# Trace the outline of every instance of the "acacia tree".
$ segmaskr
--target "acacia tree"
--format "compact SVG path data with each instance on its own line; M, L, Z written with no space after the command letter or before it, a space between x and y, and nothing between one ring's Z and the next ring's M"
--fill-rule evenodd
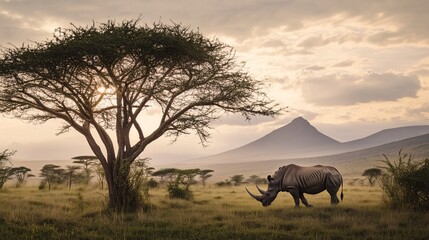
M176 173L178 169L174 168L165 168L152 172L151 176L160 177L160 183L164 183L165 181L169 182L173 181L173 178ZM164 179L165 178L167 179Z
M202 170L198 173L201 179L203 186L205 187L207 179L213 176L211 175L213 174L209 174L215 171L210 169L204 169L206 170Z
M377 168L370 168L365 170L362 175L363 176L367 177L368 180L371 186L374 186L377 179L379 177L383 174L382 173L381 169Z
M17 187L23 184L28 177L34 177L35 175L28 173L31 172L31 169L23 166L19 166L21 167L11 168L11 171L15 176L17 180Z
M98 158L95 156L78 156L71 158L74 159L73 163L80 164L82 165L83 170L85 174L85 183L88 184L90 183L91 178L91 174L93 171L93 169L92 169L98 161Z
M42 181L48 185L48 190L51 190L51 185L55 183L59 184L64 182L65 178L65 169L64 169L57 165L49 164L45 164L40 171L40 175L43 179Z
M252 78L243 68L243 64L237 62L233 49L217 40L206 38L200 33L177 24L167 25L160 23L142 26L137 19L118 23L111 21L84 27L74 26L69 29L58 29L55 33L53 39L29 45L4 49L0 61L0 112L33 122L42 123L52 119L61 119L65 122L59 133L63 133L73 129L82 134L105 171L109 194L109 206L116 211L135 210L137 206L132 205L137 201L128 198L135 196L127 183L131 164L146 148L149 144L164 135L172 137L174 142L179 135L195 132L204 144L209 136L212 121L227 113L242 114L247 120L256 115L275 116L281 109L265 95L263 82ZM150 111L151 115L160 117L155 122L144 117Z
M235 183L234 184L235 186L239 186L243 181L244 180L244 176L242 175L235 175L231 177L231 181Z
M11 157L17 152L15 151L10 151L7 149L2 152L0 152L0 189L2 188L6 181L10 179L10 178L13 173L11 170L12 169L10 161Z
M70 191L71 189L72 183L78 179L79 175L78 169L79 170L82 168L79 166L70 166L68 165L65 170L65 173L64 173L67 179L67 185Z

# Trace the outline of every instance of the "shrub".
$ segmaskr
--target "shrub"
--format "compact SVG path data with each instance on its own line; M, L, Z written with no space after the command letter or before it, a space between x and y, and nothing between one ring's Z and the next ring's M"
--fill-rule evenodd
M147 183L147 184L150 189L154 189L158 187L159 185L159 184L155 179L151 178L150 178Z
M41 190L45 190L47 187L47 182L44 180L42 180L39 185L38 189Z
M425 159L424 161L413 161L413 155L404 154L400 150L397 162L391 162L386 155L382 155L386 158L382 161L387 165L382 167L386 172L382 176L380 184L384 193L385 202L390 206L394 208L411 208L419 210L429 210L429 159Z
M193 198L193 194L189 188L180 185L182 184L178 184L175 182L171 182L167 184L167 189L170 198L175 198L187 200L192 200Z
M152 174L154 176L160 176L163 182L163 178L167 178L167 189L170 198L176 198L188 200L193 200L193 195L189 185L197 183L194 179L196 175L200 174L201 170L199 169L184 169L169 168L163 169L157 171Z
M229 186L228 187L232 186L232 184L230 180L228 179L224 180L226 181L220 181L216 183L215 184L219 187Z
M199 173L200 169L187 169L183 170L179 169L176 169L175 174L174 174L176 177L174 181L170 181L167 185L167 190L169 193L170 198L177 198L187 200L191 200L193 199L193 195L191 190L190 189L190 185L196 182L192 179Z

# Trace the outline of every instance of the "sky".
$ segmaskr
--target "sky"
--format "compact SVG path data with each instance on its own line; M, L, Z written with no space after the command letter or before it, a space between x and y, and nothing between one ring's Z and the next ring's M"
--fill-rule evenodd
M253 77L267 82L269 86L266 91L271 98L289 110L276 118L256 118L248 122L236 116L226 116L215 122L208 148L202 147L196 135L184 136L172 145L171 139L163 138L149 146L144 157L151 157L154 162L176 161L218 153L244 145L288 123L295 117L302 116L323 133L339 141L348 141L363 137L383 129L403 126L429 124L429 14L429 1L405 0L376 1L370 0L299 0L245 0L241 1L223 0L185 0L177 1L155 0L114 1L108 0L0 0L0 47L5 48L52 38L56 27L70 28L71 24L83 26L114 20L120 21L140 18L141 25L160 21L164 23L179 23L199 31L207 37L215 37L236 49L237 60L246 62L245 68ZM61 121L51 121L43 125L36 125L0 115L0 147L17 150L15 159L69 159L76 155L91 154L84 138L75 132L55 136L61 125Z

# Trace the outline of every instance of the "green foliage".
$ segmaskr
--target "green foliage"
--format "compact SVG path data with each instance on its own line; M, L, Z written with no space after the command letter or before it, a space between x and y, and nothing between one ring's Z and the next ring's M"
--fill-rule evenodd
M182 184L179 183L175 181L176 182L171 182L167 184L167 189L170 198L174 198L187 200L191 200L193 199L193 195L191 190Z
M149 183L149 177L153 171L153 167L149 167L148 163L150 159L148 158L144 158L142 159L138 159L133 162L131 166L129 178L129 183L131 191L136 195L135 198L140 200L138 204L144 206L149 204L149 192L150 188Z
M404 154L401 149L399 153L397 161L391 162L385 154L385 160L382 161L387 165L382 167L386 170L381 179L381 184L384 194L386 203L393 208L409 208L421 210L429 210L429 159L422 161L413 161L413 155Z
M192 200L193 199L193 195L191 190L190 189L191 184L195 184L194 178L196 175L200 173L200 169L176 169L174 174L175 178L173 181L168 182L167 186L167 190L170 198L176 198L188 200Z
M154 189L158 187L159 185L159 184L154 178L150 178L148 181L148 183L147 183L149 188L152 189Z
M193 200L193 195L190 189L191 185L196 183L195 176L200 175L201 177L201 169L185 169L168 168L164 169L161 169L152 173L153 176L157 176L161 177L161 181L167 181L166 187L170 198L175 198L189 200Z

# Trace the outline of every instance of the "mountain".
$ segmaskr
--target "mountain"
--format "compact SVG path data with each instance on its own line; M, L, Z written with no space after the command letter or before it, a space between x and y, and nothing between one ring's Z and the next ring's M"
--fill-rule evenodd
M425 125L421 126L412 126L395 128L383 130L364 138L348 142L343 143L344 149L363 149L384 144L397 141L422 135L429 133L429 126Z
M204 164L200 163L193 165L175 166L181 168L195 168L210 169L214 170L212 181L219 181L230 178L231 175L242 174L247 178L252 175L265 176L272 174L281 166L294 163L304 166L312 166L317 164L334 166L342 173L343 177L350 179L360 177L365 169L384 165L380 160L384 160L383 154L387 155L390 160L397 160L398 152L402 149L403 153L412 154L415 160L422 160L429 157L429 134L419 136L410 138L360 150L337 154L325 156L302 158L294 158L270 160L228 163L219 163L213 162Z
M254 141L241 147L212 156L195 159L196 162L230 162L257 161L263 159L269 159L297 157L305 157L316 156L322 154L328 154L333 152L342 145L341 143L321 133L306 120L301 117L295 119L290 123L280 128L275 130L261 138Z
M288 124L256 140L241 147L218 154L206 157L191 160L190 162L209 163L226 163L249 162L280 159L305 158L324 156L343 153L360 150L410 138L425 134L429 134L429 125L421 126L415 126L387 129L376 133L364 138L352 141L342 143L323 134L302 117L298 117Z

